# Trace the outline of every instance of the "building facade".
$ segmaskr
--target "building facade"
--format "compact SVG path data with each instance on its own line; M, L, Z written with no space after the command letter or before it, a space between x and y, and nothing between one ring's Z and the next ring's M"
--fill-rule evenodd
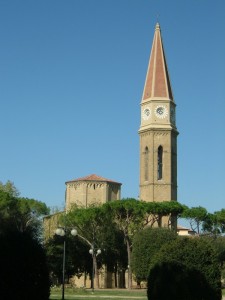
M141 103L141 122L139 130L140 142L140 192L139 199L148 202L177 201L177 140L178 132L176 126L176 106L173 95L162 40L160 26L156 24L152 47ZM73 206L88 207L94 204L100 205L109 201L113 201L121 199L121 183L93 174L65 182L66 188L65 200L66 212L70 210ZM117 272L116 276L105 269L101 274L100 287L115 287L116 278L119 283L123 276ZM52 236L61 216L64 212L60 212L44 219L45 232L48 238ZM88 284L83 277L79 279L75 278L76 287L84 285L84 279L86 284L90 287L90 281ZM168 218L162 218L162 226L168 226Z
M157 22L155 29L151 53L141 103L141 123L139 131L140 141L140 200L147 201L166 201L177 200L177 140L178 132L176 126L176 105L174 100L162 40L160 27Z
M66 206L66 211L70 210L74 205L83 207L87 207L96 204L100 205L105 203L109 201L119 200L121 197L121 183L108 179L102 177L94 174L84 177L80 178L69 181L66 182L66 194L65 198Z

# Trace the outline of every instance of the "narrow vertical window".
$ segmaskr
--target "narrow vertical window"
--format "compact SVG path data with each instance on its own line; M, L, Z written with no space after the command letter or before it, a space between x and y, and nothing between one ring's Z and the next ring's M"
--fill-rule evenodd
M145 148L144 157L144 175L145 181L148 181L148 177L149 171L148 172L149 158L149 152L148 147Z
M163 176L163 148L164 147L160 146L158 148L158 180L161 180Z

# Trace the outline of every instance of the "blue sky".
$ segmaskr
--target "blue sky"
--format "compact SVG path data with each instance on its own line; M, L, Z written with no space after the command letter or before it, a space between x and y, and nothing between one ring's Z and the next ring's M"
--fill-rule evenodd
M21 196L38 199L45 202L49 206L63 207L66 181L94 173L107 178L122 182L122 197L139 197L139 142L138 131L140 123L140 104L154 31L157 18L160 22L167 61L177 108L177 126L180 133L178 140L178 201L189 206L203 206L212 212L225 207L225 52L225 0L208 1L204 0L175 1L129 0L0 0L0 92L1 114L0 181L5 182L10 179L21 192Z

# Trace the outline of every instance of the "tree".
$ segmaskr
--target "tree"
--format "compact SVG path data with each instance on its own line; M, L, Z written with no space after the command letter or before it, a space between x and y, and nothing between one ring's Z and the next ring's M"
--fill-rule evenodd
M132 284L131 256L132 239L135 233L140 231L144 225L145 208L143 202L132 199L125 199L123 200L104 203L103 207L106 215L111 216L118 228L123 234L126 245L127 250L128 264L128 288L131 288Z
M12 181L8 180L4 185L0 180L0 190L5 192L9 194L10 196L14 197L18 197L20 194L19 190L17 189Z
M102 237L102 241L101 248L104 249L101 254L102 262L107 269L107 277L109 272L114 273L114 281L115 287L125 288L125 272L127 268L128 263L126 246L124 242L124 237L121 231L119 231L116 225L110 219L106 214L106 221L105 225L104 233ZM107 287L111 287L112 281L107 282Z
M53 284L58 284L62 279L62 263L63 243L63 239L66 239L66 245L65 266L65 278L66 282L69 282L70 277L74 275L80 277L82 273L91 274L92 263L90 254L88 252L89 248L87 244L82 240L68 234L62 237L55 235L51 238L45 243L45 247L49 269L51 275L51 279Z
M218 226L219 224L220 233L225 233L225 209L221 209L220 211L215 212L215 213L217 220Z
M162 300L166 299L170 300L209 300L213 299L213 291L209 284L202 273L195 269L191 269L184 265L175 261L169 262L164 262L157 264L151 269L148 280L148 288L147 292L149 300Z
M1 221L0 233L10 229L13 227L14 221L14 217L11 216L14 216L16 214L17 210L17 206L16 199L6 192L2 190L0 190L0 223Z
M161 228L162 221L161 223L163 217L167 217L168 219L167 225L168 227L176 229L176 220L183 212L186 207L186 206L183 205L176 201L165 201L161 202L142 202L145 207L146 214L145 217L145 225L151 226L151 227L156 225Z
M216 251L218 261L220 265L222 277L224 280L225 276L225 263L224 265L225 259L225 236L221 236L213 234L212 235L208 235L204 236L204 240L207 240L212 243Z
M152 260L150 267L150 270L157 264L172 262L176 262L182 264L191 269L194 269L200 272L205 278L213 291L213 296L209 299L214 300L221 300L221 275L219 263L217 254L212 242L204 238L199 237L195 238L181 238L181 237L169 243L162 246L158 253L156 253ZM171 276L168 274L168 278Z
M98 288L98 274L97 270L103 262L109 272L114 272L115 276L115 284L117 287L117 275L116 277L117 270L121 270L123 274L123 270L127 267L127 258L126 253L125 246L123 242L123 237L118 229L116 225L113 221L111 215L106 213L102 206L96 206L94 205L87 208L78 207L74 207L70 212L62 217L60 223L68 228L73 228L75 227L78 231L78 238L84 241L88 245L89 249L95 247L95 253L98 247L102 250L101 254L96 261L96 257L94 257L94 262L96 278L96 285ZM124 281L120 279L119 286L124 288ZM90 255L87 250L88 255Z
M101 206L93 206L86 208L81 208L75 207L61 219L61 225L69 228L76 227L78 231L78 236L86 242L91 247L99 247L104 250L101 255L101 259L102 263L106 264L110 271L114 270L116 273L118 266L120 270L125 270L128 266L128 287L131 288L132 284L131 280L132 276L131 254L133 238L135 234L141 231L146 225L153 226L156 222L160 227L160 219L164 216L178 216L183 210L183 206L175 201L158 203L149 203L132 199L125 199L121 200L108 202ZM95 273L98 275L97 269L97 263L94 256ZM124 245L123 241L125 241L126 249L126 254L123 247ZM98 276L97 276L97 288L98 286Z
M11 231L10 234L0 233L0 266L1 264L0 273L0 285L1 295L3 295L4 299L27 300L33 299L34 300L48 300L50 293L50 286L49 275L47 266L45 253L40 243L29 234L16 231Z
M181 215L182 218L184 218L188 219L192 230L198 232L196 233L200 234L203 223L207 220L208 214L206 209L200 206L198 207L194 207L190 208L186 207Z
M12 194L7 192L0 189L0 220L2 224L0 232L8 231L12 231L16 230L22 232L28 231L38 238L40 237L41 233L42 219L43 215L49 214L49 209L46 204L40 201L32 199L26 198L21 198L12 196Z
M220 211L217 211L212 214L208 214L207 218L206 219L203 223L203 230L208 233L210 233L216 235L220 235L224 233L225 233L225 209L221 209Z
M104 229L105 227L106 216L102 210L99 206L92 206L87 208L78 208L74 207L68 214L64 215L61 219L62 224L67 227L76 227L78 231L78 237L87 243L90 249L91 247L95 253L97 248L101 248L101 244L103 240ZM96 257L97 256L93 255L93 261L96 285L98 289L99 286L98 267Z
M138 281L147 281L149 273L149 268L152 258L159 250L163 245L177 238L177 233L169 228L155 228L147 227L136 234L133 241L133 245L131 259L131 264L133 272L136 277Z
M24 198L16 198L17 202L17 210L15 218L15 223L18 230L22 232L29 231L33 233L36 237L40 237L42 233L42 219L44 215L48 215L50 210L49 209L46 205L46 204L40 201L34 199Z
M220 263L222 278L225 279L225 237L223 236L219 236L221 237L216 237L213 241L214 246L215 246L218 257L219 263Z
M123 234L127 249L128 265L128 287L131 288L132 284L132 276L131 253L133 240L134 236L140 232L146 225L152 226L156 224L161 227L161 223L160 221L163 216L167 216L170 217L171 215L176 216L183 211L183 206L176 201L154 202L149 202L139 201L135 199L131 198L132 199L123 199L118 201L108 202L103 205L103 210L105 210L105 215L110 216L118 228ZM168 227L172 224L169 222Z
M50 211L44 203L33 199L23 198L19 198L17 190L10 181L6 185L0 184L0 221L1 225L0 230L0 263L1 267L0 274L0 286L1 292L7 299L24 300L32 299L36 300L41 299L45 300L49 299L50 289L50 283L45 253L42 247L39 239L41 230L41 217Z

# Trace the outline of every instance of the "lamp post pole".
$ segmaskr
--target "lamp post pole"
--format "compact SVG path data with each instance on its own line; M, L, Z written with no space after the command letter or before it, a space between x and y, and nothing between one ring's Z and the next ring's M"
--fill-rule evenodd
M64 237L63 248L63 262L62 277L62 300L64 300L64 292L65 288L64 290L65 284L65 262L66 246L66 242Z
M95 271L97 271L95 267L97 263L96 257L100 254L101 254L101 249L98 249L96 253L95 252L94 246L92 243L92 247L89 251L89 252L92 256L92 292L94 292L94 283L95 275Z
M94 284L95 270L95 257L94 250L93 248L92 261L92 291L94 294Z
M64 300L65 290L65 267L66 251L66 241L65 236L66 232L64 228L57 228L55 232L58 235L64 237L63 244L63 257L62 274L62 300ZM76 229L72 229L71 232L72 235L75 236L77 235L77 231Z
M88 244L92 247L91 248L89 251L89 252L92 256L92 284L91 282L92 288L92 292L94 292L94 282L95 274L97 270L97 259L96 259L99 254L101 254L101 249L98 249L95 253L94 244L95 243L92 243L84 237L80 235L77 233L77 229L72 229L71 231L71 235L80 237L82 239ZM65 284L65 267L66 249L66 242L65 238L66 230L65 228L57 228L55 232L57 236L58 235L64 237L63 246L63 258L62 277L62 300L64 300Z

